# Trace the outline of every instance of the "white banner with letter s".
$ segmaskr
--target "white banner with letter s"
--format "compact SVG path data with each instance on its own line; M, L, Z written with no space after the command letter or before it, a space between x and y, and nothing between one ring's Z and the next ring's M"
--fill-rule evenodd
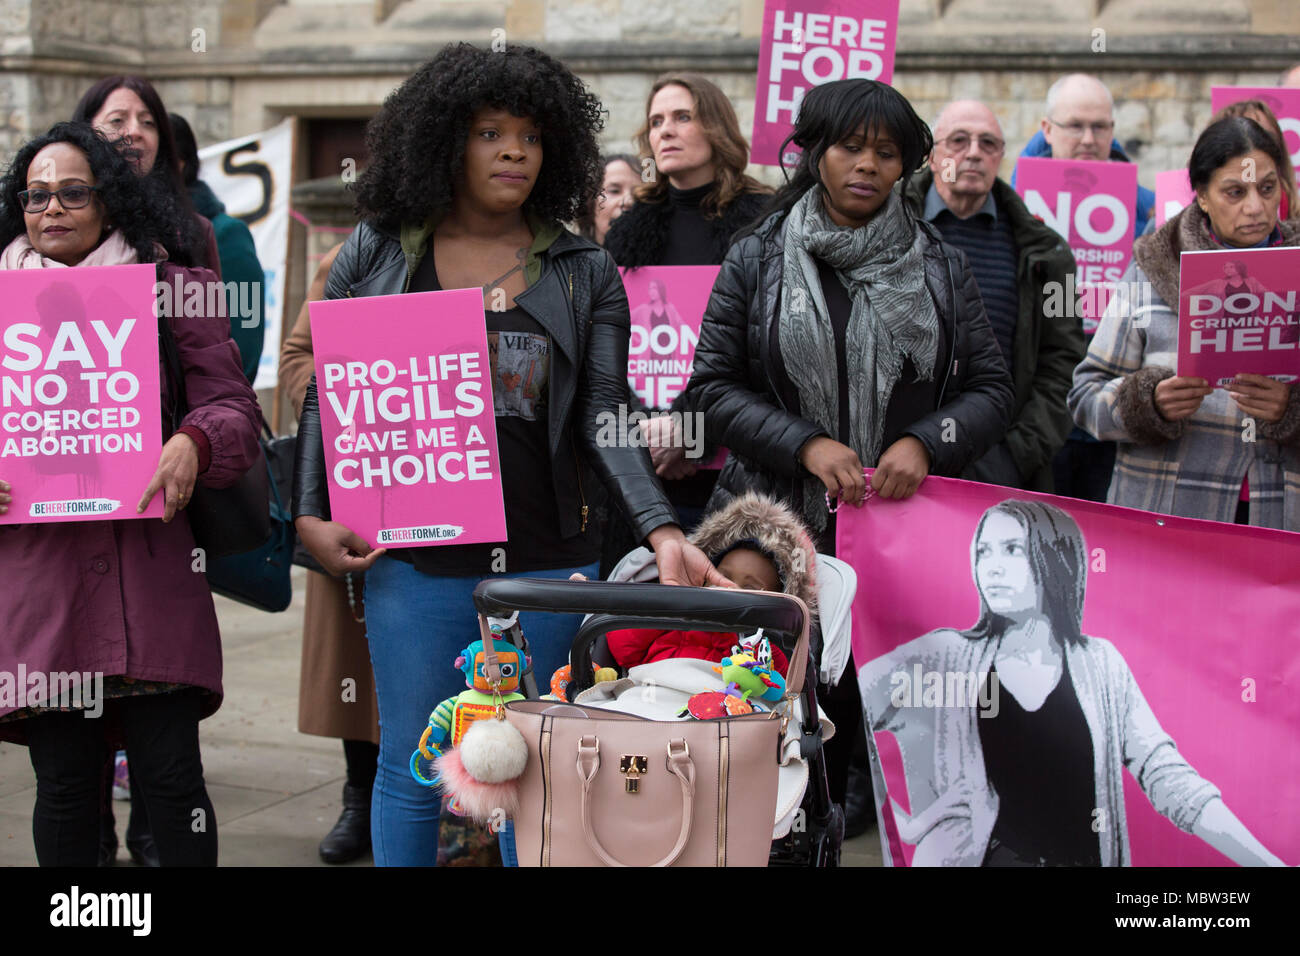
M276 385L283 316L289 221L289 199L293 137L293 120L289 117L272 129L210 146L199 151L200 175L225 206L228 214L243 221L250 229L264 273L265 301L265 342L254 385L257 389L272 388Z

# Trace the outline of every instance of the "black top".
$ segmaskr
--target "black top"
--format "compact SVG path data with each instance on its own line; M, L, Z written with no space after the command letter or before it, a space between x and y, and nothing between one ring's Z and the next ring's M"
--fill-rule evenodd
M712 241L712 223L706 219L701 209L701 202L714 187L714 183L710 183L687 190L679 190L669 184L668 191L668 202L672 210L667 239L662 258L657 264L664 266L717 264Z
M585 533L561 539L549 459L547 417L551 342L543 327L519 306L501 312L485 311L492 381L492 390L507 531L507 542L392 549L387 553L429 575L479 576L496 572L513 573L582 566L595 562L600 557L597 523L589 522ZM425 255L410 282L411 292L440 291L432 253Z
M990 854L1001 849L1000 859L1014 859L1032 865L1100 866L1099 836L1094 830L1096 800L1093 751L1090 733L1063 655L1063 670L1057 684L1037 711L1028 711L1000 684L995 666L990 668L980 701L997 702L991 717L982 712L977 720L987 777L999 799L999 810L990 841Z
M1009 217L996 211L981 211L963 220L945 208L934 217L933 222L940 230L945 240L965 252L972 272L976 280L986 312L1008 368L1013 368L1013 346L1019 311L1019 291L1018 280L1019 254Z

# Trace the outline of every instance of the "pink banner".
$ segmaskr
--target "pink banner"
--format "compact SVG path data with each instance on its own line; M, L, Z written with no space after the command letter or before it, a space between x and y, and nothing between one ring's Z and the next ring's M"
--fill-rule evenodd
M1195 200L1195 193L1190 184L1188 172L1185 168L1157 173L1155 181L1155 221L1157 230Z
M876 798L886 859L897 865L993 865L1026 862L1150 865L1300 864L1300 693L1300 659L1293 648L1300 603L1293 572L1300 534L1158 515L1101 504L932 477L907 501L874 498L839 513L837 553L860 574L851 627L865 717L880 767Z
M1300 166L1300 89L1272 87L1224 87L1216 86L1211 89L1211 110L1216 113L1225 106L1245 100L1260 100L1270 108L1277 118L1286 142L1286 147L1293 164Z
M389 548L505 541L506 533L495 422L493 381L497 372L497 352L489 353L481 289L457 290L311 302L310 309L321 420L326 449L332 517L374 545ZM526 403L525 389L513 389L510 397Z
M1290 384L1300 378L1300 311L1297 307L1300 287L1300 248L1189 251L1181 254L1177 374L1202 377L1218 388L1228 385L1239 372L1266 375Z
M628 376L632 388L648 408L667 409L685 387L693 368L693 359L703 318L720 266L660 266L620 270L628 297L632 324L629 347ZM704 439L702 434L696 434L695 419L686 415L679 424L688 452ZM727 451L723 449L700 467L718 469L725 463Z
M1076 277L1085 334L1094 334L1105 306L1131 260L1137 189L1137 168L1135 164L1034 158L1020 158L1016 186L1030 211L1068 241L1077 263Z
M115 266L0 271L0 296L5 304L0 365L0 478L12 485L12 501L0 524L162 517L163 497L157 494L141 516L135 507L157 469L161 448L160 375L154 265Z
M760 46L751 158L755 164L782 165L780 145L793 129L803 95L815 85L847 78L873 79L888 83L892 80L899 0L766 0ZM791 165L798 161L799 150L791 144L783 163Z

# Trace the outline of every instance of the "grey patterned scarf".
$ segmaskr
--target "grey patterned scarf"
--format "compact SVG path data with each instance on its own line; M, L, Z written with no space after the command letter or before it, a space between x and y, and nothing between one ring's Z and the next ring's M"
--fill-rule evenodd
M784 241L783 285L780 304L779 345L788 376L798 391L801 415L837 437L840 405L835 342L814 256L832 266L853 302L846 333L850 445L867 467L874 466L881 452L886 409L907 357L911 359L921 380L932 380L938 344L938 316L925 281L922 234L907 213L899 195L891 191L884 206L866 226L854 228L835 225L825 211L821 188L812 188L794 206L789 214ZM823 485L816 479L803 482L803 515L819 532L827 524Z

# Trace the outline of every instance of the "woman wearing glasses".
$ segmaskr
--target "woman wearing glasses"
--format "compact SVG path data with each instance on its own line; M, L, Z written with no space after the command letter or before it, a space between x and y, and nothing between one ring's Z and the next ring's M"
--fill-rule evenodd
M162 865L216 865L216 823L202 777L197 723L217 709L222 697L220 635L206 578L192 570L194 539L183 511L196 485L228 487L256 461L261 415L255 396L244 379L225 317L190 316L167 319L179 349L190 410L177 432L166 438L154 476L140 496L140 511L160 493L166 502L163 519L20 524L0 527L0 580L24 583L13 591L0 647L0 671L101 672L107 704L100 719L57 708L0 706L0 739L28 744L38 783L32 831L41 865L94 866L98 859L103 758L106 746L128 742ZM44 269L155 262L160 283L213 281L212 273L193 265L179 238L182 213L168 193L135 173L125 157L86 124L61 123L20 149L0 185L0 269ZM160 399L165 426L175 400L164 379ZM13 487L0 480L0 513L11 505Z

